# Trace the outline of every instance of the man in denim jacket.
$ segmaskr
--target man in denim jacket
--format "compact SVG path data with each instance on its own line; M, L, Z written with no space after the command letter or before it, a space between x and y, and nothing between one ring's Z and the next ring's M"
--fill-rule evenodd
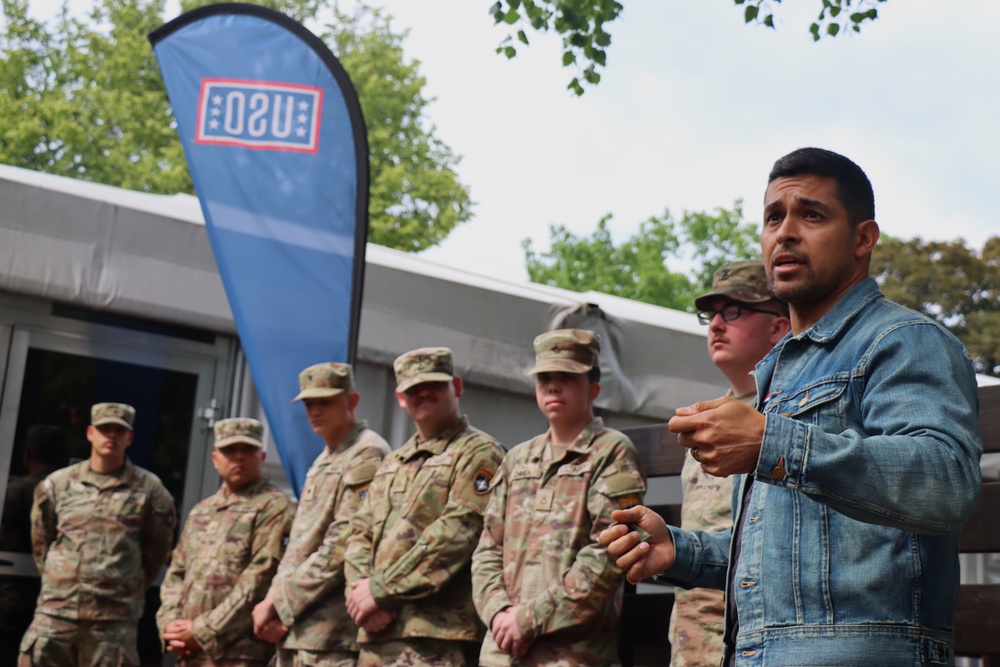
M861 169L847 158L819 148L797 149L774 164L765 198L761 248L773 294L790 304L792 331L756 366L757 411L730 399L718 399L679 409L669 424L683 446L697 448L704 471L719 476L736 474L733 530L715 534L669 528L646 507L615 512L617 522L637 524L651 535L644 543L622 524L608 528L601 540L632 582L661 573L659 580L678 585L727 589L727 666L790 665L953 665L953 617L959 580L959 529L978 503L981 483L977 388L972 364L962 345L939 324L884 299L869 271L870 256L879 236L871 184Z

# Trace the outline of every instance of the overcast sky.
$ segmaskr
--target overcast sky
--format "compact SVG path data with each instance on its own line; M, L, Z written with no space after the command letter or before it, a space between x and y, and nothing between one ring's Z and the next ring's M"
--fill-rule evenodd
M626 239L643 219L662 212L711 209L744 199L747 219L758 223L767 174L774 159L798 147L812 144L841 152L863 166L875 186L877 216L884 232L905 238L964 239L977 248L1000 231L993 216L1000 142L996 26L1000 24L1000 3L977 0L889 0L880 6L881 17L858 34L813 42L806 28L820 6L819 0L776 4L776 31L743 24L742 11L729 0L623 0L624 12L610 27L613 39L601 84L577 98L565 89L571 72L561 67L560 37L528 34L533 44L510 62L493 51L506 32L487 13L492 0L369 0L394 15L396 29L409 29L405 54L420 61L428 95L437 99L427 109L439 137L463 158L458 171L476 203L473 220L457 229L442 245L425 253L428 258L479 273L514 280L526 280L521 240L531 236L537 248L547 248L549 224L565 224L579 234L590 234L601 216L612 212L615 241ZM55 0L31 0L36 12Z
M881 18L858 34L813 43L806 28L821 4L814 0L778 5L777 31L746 25L731 0L624 0L624 15L609 28L614 36L602 82L578 98L565 90L570 71L561 67L558 37L532 38L532 45L511 62L493 52L505 29L492 25L488 0L383 0L382 5L409 31L406 54L421 61L429 93L437 99L428 110L441 138L464 158L458 170L478 203L475 218L425 256L471 270L512 279L526 278L520 240L528 236L547 248L549 223L565 224L581 234L592 231L601 215L614 213L613 235L622 241L646 218L668 207L673 211L711 209L744 199L747 220L759 221L767 174L774 159L800 146L817 145L849 155L866 170L875 186L877 217L886 233L905 238L963 239L979 248L988 236L1000 233L994 214L1000 135L996 26L1000 24L1000 3L973 1L889 0L880 7Z

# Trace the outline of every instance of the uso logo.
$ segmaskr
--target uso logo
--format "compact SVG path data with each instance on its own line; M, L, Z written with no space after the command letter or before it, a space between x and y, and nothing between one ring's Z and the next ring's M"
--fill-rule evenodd
M197 127L195 143L232 145L261 150L280 150L315 153L318 147L323 91L316 87L285 83L209 78L202 80L199 97Z

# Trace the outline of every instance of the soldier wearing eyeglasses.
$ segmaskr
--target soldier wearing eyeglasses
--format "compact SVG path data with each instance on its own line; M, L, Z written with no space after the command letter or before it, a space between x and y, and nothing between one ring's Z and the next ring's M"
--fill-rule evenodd
M723 265L714 275L712 289L695 300L699 322L708 326L707 345L711 360L726 376L731 386L725 395L750 405L756 397L756 387L751 372L756 364L790 328L787 305L773 297L769 289L763 263L759 260L742 260ZM670 622L671 667L713 667L719 665L723 653L724 617L724 591L704 588L685 590L678 587L675 591L675 603ZM697 449L688 449L681 476L683 494L682 528L711 531L727 530L732 524L731 499L733 484L731 477L716 477L706 474L697 460Z

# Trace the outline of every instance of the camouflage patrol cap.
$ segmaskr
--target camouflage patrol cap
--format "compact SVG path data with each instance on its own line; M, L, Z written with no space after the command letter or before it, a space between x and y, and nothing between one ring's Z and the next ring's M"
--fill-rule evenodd
M132 430L135 416L135 410L132 406L121 403L112 403L108 402L94 404L91 409L91 424L94 426L99 426L107 424L117 424Z
M431 382L450 382L454 377L454 369L451 349L443 347L430 347L416 349L399 356L393 363L397 384L396 391L401 393L412 387L422 383Z
M259 421L249 418L230 418L217 421L214 426L215 449L220 449L236 443L245 443L263 449L263 426Z
M545 332L534 339L534 348L536 355L536 364L528 373L535 374L546 372L586 373L598 363L598 356L600 349L600 338L598 334L589 330L575 329L562 329Z
M769 288L763 262L759 260L741 260L726 264L715 272L711 291L700 296L695 299L695 307L700 310L704 310L709 307L711 298L719 296L726 297L738 302L749 304L759 304L775 299Z
M345 391L350 392L354 390L353 372L350 365L342 363L330 362L325 362L308 367L299 374L300 393L294 398L293 402L308 398L319 398L335 396Z

